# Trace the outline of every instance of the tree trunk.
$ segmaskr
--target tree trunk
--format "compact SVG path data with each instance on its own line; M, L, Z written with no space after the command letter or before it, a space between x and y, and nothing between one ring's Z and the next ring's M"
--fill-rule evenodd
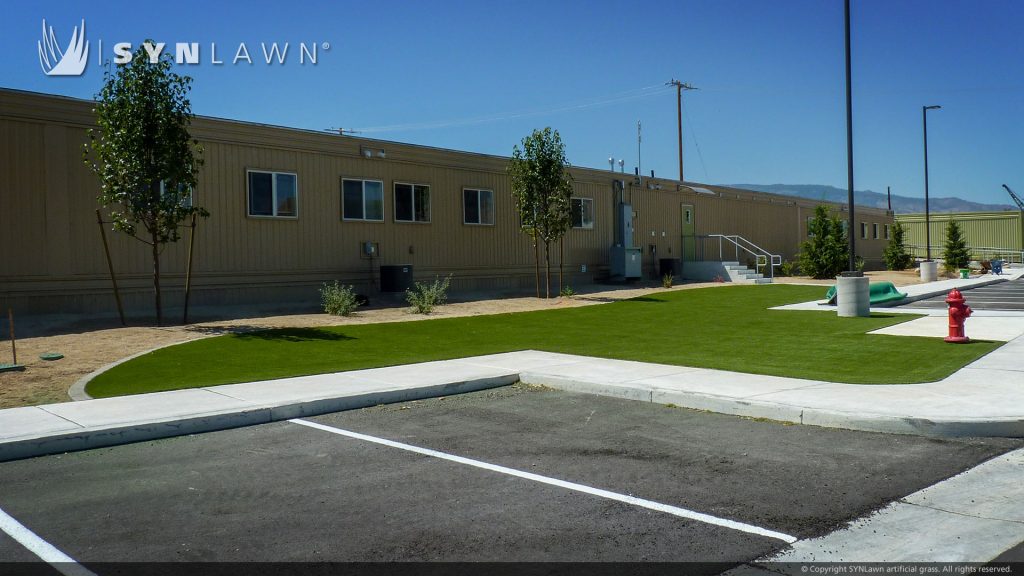
M151 235L152 243L153 271L155 298L156 314L157 326L162 326L162 320L161 294L160 281L159 248L157 233L153 232Z
M551 274L550 267L550 242L546 240L545 243L545 297L550 299L550 283Z
M558 285L559 295L561 295L563 288L563 275L564 247L564 236L560 238L559 253L559 260L558 281Z
M533 238L535 250L535 279L536 297L540 299L540 277L539 254L539 248L538 239L535 234Z

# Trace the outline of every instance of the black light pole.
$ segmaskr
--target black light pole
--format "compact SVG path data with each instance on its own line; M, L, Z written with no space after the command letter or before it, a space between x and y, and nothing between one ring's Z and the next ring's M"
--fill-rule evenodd
M851 70L850 27L850 0L845 0L845 54L846 76L846 111L847 133L848 187L848 198L849 220L848 232L849 250L849 271L853 274L856 270L855 233L854 194L853 151L852 118L852 93Z
M926 234L926 260L931 262L930 225L929 196L928 158L927 117L927 110L940 109L940 105L922 106L923 129L924 151L925 212Z

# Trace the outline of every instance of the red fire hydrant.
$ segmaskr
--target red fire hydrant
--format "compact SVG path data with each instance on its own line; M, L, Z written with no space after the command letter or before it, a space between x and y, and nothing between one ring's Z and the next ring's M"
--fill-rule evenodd
M948 314L948 335L945 339L946 342L957 343L962 343L969 342L969 338L965 336L964 325L965 321L972 313L971 308L965 304L966 302L960 291L954 288L948 295L945 301L949 305Z

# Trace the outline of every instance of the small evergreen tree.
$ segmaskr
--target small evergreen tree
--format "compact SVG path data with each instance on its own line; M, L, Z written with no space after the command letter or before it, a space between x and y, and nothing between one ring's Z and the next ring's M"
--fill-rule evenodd
M830 213L828 207L820 204L815 210L815 215L808 225L809 238L802 243L799 258L799 266L802 273L817 279L825 279L834 278L847 267L849 260L849 249L846 235L839 217Z
M891 235L888 243L884 251L884 256L887 268L890 270L905 270L911 266L913 259L911 255L907 252L905 244L905 231L900 222L896 221L891 230Z
M951 219L947 225L945 246L943 256L947 270L953 270L966 267L970 260L970 252L960 226L956 221Z

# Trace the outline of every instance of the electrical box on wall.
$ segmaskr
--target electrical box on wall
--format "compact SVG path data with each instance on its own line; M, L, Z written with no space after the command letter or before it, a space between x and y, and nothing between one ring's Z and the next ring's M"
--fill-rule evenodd
M360 256L365 259L370 259L379 257L379 244L375 242L368 241L360 243Z

